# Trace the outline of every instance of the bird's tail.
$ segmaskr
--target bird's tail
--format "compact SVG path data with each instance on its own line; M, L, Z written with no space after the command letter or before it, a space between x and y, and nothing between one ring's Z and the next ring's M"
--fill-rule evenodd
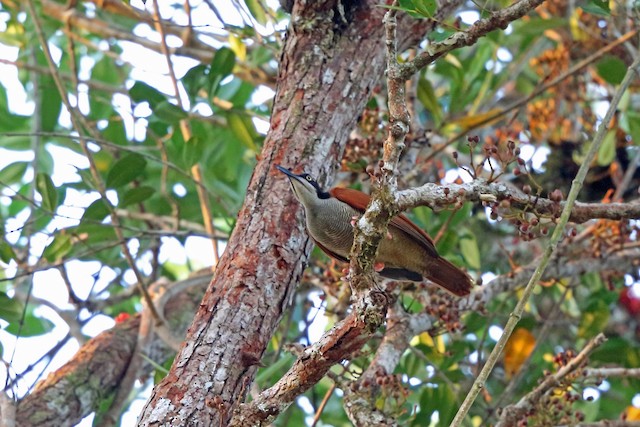
M469 294L473 286L473 281L468 274L444 258L439 257L435 263L430 266L430 271L424 276L428 279L442 287L448 291L458 296L464 296Z

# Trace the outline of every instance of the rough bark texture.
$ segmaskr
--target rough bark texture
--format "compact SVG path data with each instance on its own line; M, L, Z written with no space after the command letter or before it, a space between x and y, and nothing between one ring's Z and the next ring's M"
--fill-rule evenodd
M16 422L18 426L72 426L94 411L117 390L121 379L125 373L136 346L140 319L139 315L127 321L116 325L111 329L100 334L85 344L73 358L61 368L48 376L45 380L39 383L34 391L20 401L16 411ZM164 312L165 317L176 335L183 336L191 320L209 279L205 276L200 287L181 294L167 303ZM160 340L156 340L146 357L161 365L175 352ZM144 364L141 374L148 374L154 370L152 364Z
M275 163L287 167L302 166L324 185L341 155L348 135L384 68L384 53L382 17L385 11L373 1L352 2L322 1L296 2L280 65L277 90L270 130L265 142L260 161L255 170L236 227L187 337L186 343L167 376L155 389L142 414L139 425L184 425L193 426L226 425L238 403L242 401L269 340L289 303L303 270L311 245L304 229L300 208L294 201L287 182L274 168ZM402 41L416 42L431 24L423 21L406 20Z

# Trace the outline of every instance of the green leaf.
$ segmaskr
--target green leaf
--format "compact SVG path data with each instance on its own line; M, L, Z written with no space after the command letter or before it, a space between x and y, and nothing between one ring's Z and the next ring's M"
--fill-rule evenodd
M436 96L430 81L422 76L421 76L418 82L417 93L418 98L427 111L432 115L435 127L439 127L442 121L443 114L441 106Z
M209 93L212 97L216 93L220 83L224 78L231 74L232 71L235 64L235 54L230 48L223 47L216 52L210 65L209 78Z
M598 62L596 66L598 74L606 81L612 85L616 85L622 82L627 70L627 67L623 61L616 57L612 56L607 56Z
M420 399L420 417L416 419L412 425L416 426L423 425L429 425L431 416L434 412L438 411L440 420L439 425L443 426L448 425L453 418L457 407L457 403L455 395L446 384L439 383L434 387L426 387L422 392Z
M142 202L152 196L156 191L154 188L147 186L143 186L134 188L127 191L120 200L119 207L122 208L133 204Z
M603 141L599 149L597 157L597 161L598 165L603 166L607 166L611 164L615 158L616 154L616 130L610 130L605 136Z
M629 129L629 133L636 146L640 146L640 116L637 112L633 112L629 111L627 114L627 120Z
M141 155L134 153L130 153L116 162L109 171L106 182L107 187L112 188L118 188L129 183L142 174L143 174L147 162Z
M109 122L106 128L102 132L103 138L113 143L120 145L127 145L128 141L126 135L126 131L123 118L115 113L109 118Z
M609 320L610 314L609 304L602 300L596 300L591 302L582 314L580 324L578 330L578 336L582 338L589 338L594 336L599 332L603 331Z
M417 12L421 15L427 18L432 18L435 13L437 9L437 4L435 0L414 0L414 5Z
M425 16L418 11L416 4L421 2L421 0L399 0L399 7L385 6L387 8L391 9L402 10L406 12L413 17L418 18L422 18Z
M248 148L257 153L257 147L251 134L256 132L252 122L237 114L233 113L228 113L227 116L229 127L240 142Z
M185 168L191 168L195 164L202 159L203 154L204 150L204 141L200 138L196 136L192 136L183 147L183 160Z
M48 174L42 173L38 173L36 177L36 189L40 194L42 198L42 207L46 210L50 212L55 212L57 207L58 199L58 194L56 188L53 183L51 178Z
M201 64L192 68L185 74L181 80L189 97L191 101L195 100L198 95L198 93L202 88L206 87L208 80L207 73L208 69L205 65Z
M61 232L55 236L53 240L45 249L43 253L44 258L51 263L57 262L63 258L72 248L71 237L69 234Z
M10 323L8 327L4 330L18 337L18 332L21 337L29 337L41 335L49 332L53 329L54 325L51 321L45 318L39 317L34 314L35 305L29 304L27 308L23 323L21 328L19 321Z
M173 104L168 101L163 101L158 104L153 110L155 115L162 120L163 120L172 124L176 124L181 120L185 119L189 116L183 109Z
M567 25L566 19L560 18L546 18L532 17L527 20L520 20L516 22L517 28L517 34L524 36L538 36L547 30L565 26Z
M39 87L42 92L40 96L41 102L40 114L41 116L41 131L48 132L54 131L58 123L58 121L62 107L62 100L54 81L49 75L40 75L39 82Z
M160 92L156 89L149 85L143 82L137 81L136 82L129 91L129 96L130 94L132 100L137 103L143 102L147 101L153 110L160 102L166 101L166 97Z
M107 215L109 215L109 209L103 199L98 199L93 202L86 208L81 220L82 222L87 221L95 223L96 222L102 222Z
M15 184L21 181L26 171L28 166L28 162L19 161L11 163L1 170L0 171L0 182L5 185Z
M461 252L466 262L470 268L475 269L480 269L481 265L480 257L480 253L479 249L475 235L469 233L461 236L459 243Z
M50 175L53 173L54 165L54 161L53 157L50 152L46 149L44 145L42 145L37 148L38 152L37 165L37 170L40 172L46 173Z
M591 0L586 4L580 6L584 11L594 15L607 17L610 16L610 9L608 0Z
M90 117L93 119L105 119L112 115L113 111L112 100L112 93L104 90L91 87L89 99L90 111ZM118 85L121 79L120 74L120 69L115 64L113 59L108 56L104 55L95 64L91 70L91 78L96 81L103 82L114 87Z
M120 70L115 64L114 59L107 55L103 55L95 64L91 70L91 75L92 79L109 84L115 86L119 84L121 79L120 74Z
M487 39L483 39L482 42L477 44L475 52L465 63L465 80L468 82L472 82L486 73L486 67L487 61L489 61L498 47Z
M11 298L4 292L0 292L0 318L10 323L19 322L21 318L24 309L24 305L18 300Z
M466 202L462 207L453 214L453 217L449 223L448 230L456 230L459 225L463 224L470 219L472 215L472 211L474 207L474 204L470 202Z
M590 361L598 361L607 364L613 364L624 367L637 367L640 363L640 348L634 342L633 344L627 340L614 335L609 337L605 343L593 351L593 352L589 357Z
M16 259L16 255L12 247L6 240L2 239L1 241L0 239L0 260L6 264L8 264L11 260ZM2 306L1 302L0 304L0 308Z
M267 23L267 17L265 11L265 7L260 0L245 0L245 3L251 14L256 20L259 24L264 25Z

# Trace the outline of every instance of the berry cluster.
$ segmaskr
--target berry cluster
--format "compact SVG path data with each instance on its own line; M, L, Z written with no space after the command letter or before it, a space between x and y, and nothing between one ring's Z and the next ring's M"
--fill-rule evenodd
M434 319L437 319L432 329L429 331L430 335L434 336L444 332L454 333L459 332L464 328L460 319L462 314L459 307L459 299L444 291L430 287L428 294L429 301L424 301L423 304L427 313ZM478 307L478 310L484 311L484 307Z
M464 170L474 179L481 177L486 166L490 171L490 175L487 179L488 182L493 182L511 168L514 175L517 176L528 173L525 160L520 157L520 149L514 141L510 139L504 145L498 144L490 138L482 145L482 160L476 165L474 159L474 152L479 143L479 137L477 135L467 137L467 144L470 150L469 165L460 164L458 152L453 152L453 157L458 167Z
M376 408L387 414L397 418L407 411L404 407L409 393L402 381L402 376L399 374L388 374L380 367L376 370L374 379L364 378L359 385L361 389L375 390L377 396L376 403ZM356 383L352 383L351 386L352 391L355 391L357 387Z
M577 383L581 381L583 377L583 372L581 368L573 370L573 371L559 380L557 385L551 390L542 396L534 406L521 416L516 425L521 426L573 425L584 421L585 415L573 407L574 403L581 399ZM553 363L558 368L565 366L575 358L577 354L572 350L567 350L554 356ZM554 375L549 371L545 371L543 376L540 381L544 381L548 376ZM585 366L587 362L585 359L581 365Z
M547 236L549 232L549 226L556 223L562 212L561 203L563 199L563 194L558 188L549 194L549 198L553 204L549 213L541 213L534 208L538 197L532 195L532 189L530 185L525 184L522 189L523 193L530 197L531 203L516 211L512 210L512 200L508 199L492 202L483 202L483 205L490 210L489 216L492 220L497 221L503 219L508 220L516 229L520 238L526 241L534 240L542 236ZM569 238L575 237L577 232L574 228L570 228L567 234Z

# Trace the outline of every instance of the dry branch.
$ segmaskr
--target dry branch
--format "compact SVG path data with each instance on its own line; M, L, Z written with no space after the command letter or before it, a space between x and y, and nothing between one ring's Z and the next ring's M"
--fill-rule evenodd
M387 317L386 332L382 341L379 346L371 363L357 380L343 388L344 394L344 408L347 415L353 424L358 427L373 426L396 426L397 422L375 407L376 396L380 396L380 386L376 380L378 376L392 374L413 337L417 334L431 328L431 319L424 313L409 315L398 301L389 311Z
M158 53L162 52L162 43L154 42L146 38L137 36L127 29L120 28L112 22L107 22L98 18L92 18L76 10L69 10L66 5L49 0L42 0L43 12L49 17L68 24L72 27L94 34L106 39L111 38L122 41L128 41L139 45ZM182 47L172 49L171 53L192 58L204 64L210 63L215 52L213 48L203 43L196 37L196 33L191 32L191 36L184 43ZM256 85L275 86L274 77L259 69L253 69L244 64L239 64L238 69L234 72L241 78ZM115 2L109 1L109 7L104 9L112 13L130 17L131 9L120 7L113 7ZM170 22L163 21L169 33L180 36L184 35L184 29ZM141 22L153 23L155 19L150 15L136 12L134 17L143 18Z
M559 213L565 208L566 202L555 202L546 198L525 194L515 188L503 183L497 182L489 183L479 178L469 183L440 185L429 183L420 187L408 189L398 192L398 209L403 210L418 206L426 206L437 210L451 205L458 201L463 201L499 203L504 200L508 201L512 209L521 210L546 216L552 216ZM606 219L615 220L640 218L640 203L587 203L575 202L568 220L575 223L582 223L592 219Z

